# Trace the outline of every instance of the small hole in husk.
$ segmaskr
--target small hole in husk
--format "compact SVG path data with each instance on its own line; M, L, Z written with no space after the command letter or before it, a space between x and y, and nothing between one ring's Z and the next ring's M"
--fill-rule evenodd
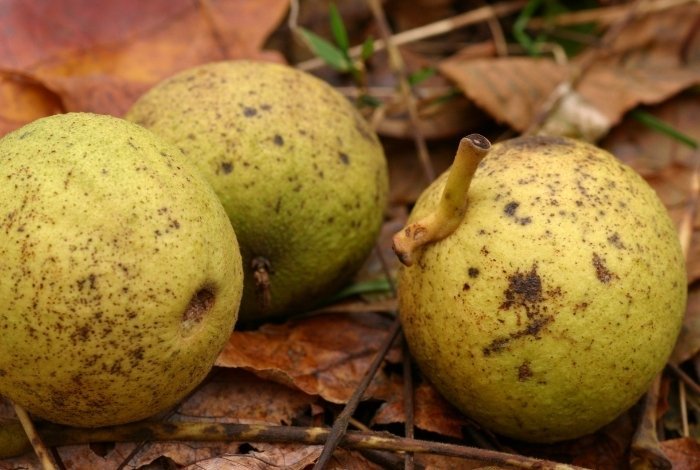
M211 289L205 287L197 291L193 296L187 308L183 314L183 322L192 322L199 323L205 315L214 305L215 297Z

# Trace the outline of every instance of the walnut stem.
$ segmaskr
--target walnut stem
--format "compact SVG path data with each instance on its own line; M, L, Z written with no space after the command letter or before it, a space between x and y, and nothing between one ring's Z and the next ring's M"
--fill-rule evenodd
M451 234L461 223L467 208L467 194L473 176L479 163L486 155L491 147L490 142L480 134L471 134L461 139L454 161L450 169L442 196L435 211L417 222L410 224L393 236L393 250L404 265L409 266L413 264L415 250L425 244L443 239Z

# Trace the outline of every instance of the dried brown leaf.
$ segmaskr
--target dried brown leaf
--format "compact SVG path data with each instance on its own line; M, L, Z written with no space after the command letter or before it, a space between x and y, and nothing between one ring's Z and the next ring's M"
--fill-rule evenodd
M424 172L419 162L413 142L403 141L385 141L386 152L389 157L389 177L391 182L390 195L390 203L392 207L401 207L413 204L428 185ZM444 172L453 162L459 139L445 141L431 143L430 152L431 161L437 174Z
M223 455L209 459L199 461L187 468L191 470L253 470L258 469L263 470L279 468L294 470L303 470L313 464L321 453L321 446L280 445L274 446L267 444L256 444L249 453L237 455Z
M414 392L414 423L418 428L445 436L463 439L462 427L469 425L469 421L457 410L444 399L433 386L428 383L421 383ZM397 395L381 406L373 419L373 424L405 423L404 401L402 395Z
M562 113L553 107L553 117L569 119L564 128L578 129L579 134L599 136L608 128L618 123L624 114L637 105L658 103L682 90L700 82L700 61L695 53L700 36L695 33L700 6L695 3L651 14L644 14L629 21L615 38L601 50L592 48L579 56L570 65L556 64L551 60L540 58L501 58L474 60L464 60L458 55L443 62L439 69L457 84L467 96L501 122L506 123L521 132L529 128L557 94L564 97L573 92L587 112L579 113L572 111ZM576 85L573 91L556 87L575 81ZM582 75L578 81L579 66L583 68ZM593 112L598 114L594 119L590 119ZM593 124L595 129L586 129Z
M700 443L691 438L680 438L661 442L661 447L666 455L672 463L674 470L697 470L700 466Z
M266 381L248 372L238 369L216 369L212 377L191 396L177 408L177 414L170 419L174 421L204 421L254 424L289 425L297 417L308 410L318 399L299 391L274 382Z
M505 123L520 131L526 130L536 114L544 104L556 87L568 77L568 66L557 64L550 59L517 57L480 59L465 61L458 55L455 59L447 59L440 64L440 71L457 83L466 96L490 114L499 122Z
M615 420L595 433L573 440L550 444L536 444L512 443L522 454L535 456L561 462L569 463L578 467L600 470L617 470L629 468L628 461L628 449L635 430L637 413L632 410L623 414Z
M282 19L288 7L289 0L252 0L232 2L217 0L194 2L187 0L114 0L95 2L88 0L60 0L46 3L20 0L4 1L0 24L0 69L5 77L17 74L32 78L25 83L4 79L0 88L0 98L12 97L12 101L4 101L0 109L0 135L36 117L56 112L56 97L65 111L88 111L121 116L139 95L158 81L184 68L205 62L230 58L260 58L281 60L279 55L261 52L264 41Z
M180 405L174 415L170 417L171 421L201 421L275 425L291 423L293 419L308 411L319 399L273 382L265 381L246 371L233 369L221 369L215 371L203 385ZM157 442L146 444L130 461L126 469L137 468L164 456L181 467L218 456L238 452L241 442ZM59 455L70 469L115 468L137 447L137 443L122 443L112 446L106 445L107 450L102 456L87 445L59 447ZM0 462L0 469L5 464L38 466L38 462L32 453L19 458ZM0 403L0 417L14 418L10 403L4 400Z
M249 470L258 469L262 470L282 468L291 470L295 469L302 470L314 464L321 452L323 446L278 445L262 444L255 444L252 451L246 454L236 455L224 455L202 461L185 468L189 470ZM334 454L326 468L330 470L379 470L380 468L367 460L358 453L339 449Z
M514 468L516 467L486 467L483 461L468 460L468 459L436 455L426 454L416 454L415 459L416 463L424 466L425 470L440 470L444 469L457 470L484 470L489 468L492 469L503 469L505 470Z
M220 367L242 368L263 377L298 389L312 395L319 395L332 403L345 403L352 394L366 372L387 332L391 320L383 315L371 314L326 314L294 319L280 325L268 324L254 331L234 331L216 363ZM387 399L400 392L402 384L382 371L378 371L364 398ZM387 359L394 362L399 360L400 351L395 347Z
M188 465L202 460L229 453L234 453L238 451L240 443L192 442L194 443L158 443L146 444L123 468L127 470L134 470L142 467L162 457L168 458L178 466ZM107 451L98 453L93 450L87 445L67 446L57 449L60 457L66 468L73 470L103 469L112 469L117 468L127 460L139 444L133 443L117 443L112 447L108 445L100 446ZM42 469L39 462L34 453L28 453L23 456L11 459L0 460L0 469Z
M427 139L438 139L458 136L477 126L484 120L482 112L473 103L461 96L455 96L445 100L446 95L421 99L417 101L418 120L417 125L422 135ZM414 125L409 117L408 110L403 102L389 108L375 125L375 129L378 134L385 137L408 139L412 138L414 132Z

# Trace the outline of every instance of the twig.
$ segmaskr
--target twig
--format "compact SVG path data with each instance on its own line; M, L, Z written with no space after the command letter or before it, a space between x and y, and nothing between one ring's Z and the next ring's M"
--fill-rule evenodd
M411 356L405 336L402 335L402 361L403 383L404 406L405 420L405 438L414 438L414 393ZM394 298L398 295L395 284L392 278L388 263L382 252L380 247L376 245L375 249L384 273L389 282ZM415 464L412 453L406 453L404 461L404 470L414 470Z
M679 384L679 397L681 417L683 437L689 437L689 431L688 416L686 394L686 390L685 383L681 381Z
M632 468L651 468L661 470L671 469L670 462L660 447L656 431L657 408L659 399L659 393L661 378L661 374L658 374L654 380L644 399L643 403L642 414L633 437L630 449L630 464Z
M677 365L672 363L668 363L667 365L671 371L675 374L690 388L693 393L700 395L700 385L689 376Z
M414 398L412 372L411 356L405 336L402 334L403 358L402 362L403 380L404 410L405 416L405 438L414 439ZM412 453L407 453L405 457L405 470L414 470L414 461Z
M172 423L152 422L141 422L117 426L91 429L83 428L72 428L49 423L40 424L40 430L46 442L53 446L74 445L101 442L130 442L143 440L158 441L237 442L300 443L310 445L321 445L329 439L332 431L327 428L316 427L283 426L201 422L176 422ZM348 431L340 441L341 446L348 449L371 449L398 452L427 453L476 460L498 465L527 469L569 470L585 470L580 467L519 455L458 445L399 437L387 432L370 432ZM0 458L8 458L16 455L0 455Z
M44 443L41 437L37 432L26 410L22 407L13 402L14 410L21 424L25 434L40 462L44 470L57 470L58 467L47 447Z
M392 36L392 43L396 46L402 45L448 33L457 29L470 25L486 21L490 18L497 18L506 16L519 10L528 2L524 0L518 0L499 3L494 5L481 7L462 14L399 33ZM316 58L296 64L297 68L308 71L321 67L325 64L321 59ZM359 45L349 49L349 55L354 58L359 57L363 47ZM384 49L388 46L383 39L378 39L374 44L374 50L379 51Z
M382 6L379 0L366 0L372 12L386 46L389 58L389 64L398 80L400 93L408 111L413 133L414 141L417 149L420 162L425 176L428 182L432 182L435 178L435 171L432 165L428 151L425 139L420 128L420 117L418 113L416 99L409 84L405 65L397 46L393 41L392 34L384 13Z
M396 455L390 454L386 451L381 451L369 449L361 449L360 453L370 460L383 466L384 467L399 470L404 467L404 459ZM372 432L371 428L355 418L349 418L349 424L361 431Z
M358 386L355 390L342 411L335 421L327 440L325 442L324 448L318 460L314 466L314 470L323 470L330 460L334 451L341 441L346 433L349 420L359 404L361 399L399 333L401 329L401 325L398 316L397 316L391 326L369 369Z
M700 150L696 149L693 153L693 171L691 177L691 183L690 192L686 209L679 227L679 236L682 249L684 256L687 262L692 243L693 229L694 223L698 209L698 205L700 198Z
M495 48L499 57L504 57L508 55L508 46L506 38L502 27L497 16L493 15L486 20L492 36Z
M614 6L582 10L566 13L557 14L551 18L533 18L528 24L528 28L533 29L540 29L552 26L568 26L589 23L608 24L613 23L628 15L629 7L628 3ZM661 11L682 5L695 2L698 0L657 0L655 1L650 1L640 5L639 14L645 14Z

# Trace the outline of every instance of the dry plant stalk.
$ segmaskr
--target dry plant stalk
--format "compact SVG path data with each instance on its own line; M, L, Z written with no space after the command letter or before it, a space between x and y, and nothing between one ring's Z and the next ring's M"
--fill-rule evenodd
M435 177L435 171L432 165L426 142L424 137L420 128L420 119L417 107L417 101L409 84L405 65L397 46L393 42L392 34L385 16L383 9L379 0L367 0L369 6L374 16L386 45L389 58L389 64L395 75L398 81L400 93L408 111L415 144L418 151L419 160L423 169L424 174L428 182L432 182Z
M393 45L398 46L445 34L466 26L487 21L492 18L499 18L516 12L526 5L527 1L521 0L516 0L480 7L455 16L395 34L391 38ZM323 66L324 62L319 57L296 64L296 67L302 70L309 71ZM355 58L360 56L362 49L362 45L349 48L349 56ZM388 46L384 39L379 39L374 42L374 51L383 50Z
M242 442L294 443L312 445L321 445L329 439L331 432L328 428L200 422L179 422L173 423L151 422L139 422L125 425L100 428L72 428L44 422L39 429L46 442L51 446L74 445L101 442L129 442L147 439L151 441ZM402 452L427 453L476 460L495 465L526 469L549 470L585 470L580 467L514 454L466 446L399 437L386 432L371 432L349 431L340 439L340 446L347 449L369 449ZM2 454L2 442L0 442L0 458L7 458L12 456ZM20 432L22 427L17 423L17 427Z
M48 450L41 437L37 432L28 414L24 408L14 403L13 404L14 410L30 443L44 470L57 470L58 468L52 456Z

